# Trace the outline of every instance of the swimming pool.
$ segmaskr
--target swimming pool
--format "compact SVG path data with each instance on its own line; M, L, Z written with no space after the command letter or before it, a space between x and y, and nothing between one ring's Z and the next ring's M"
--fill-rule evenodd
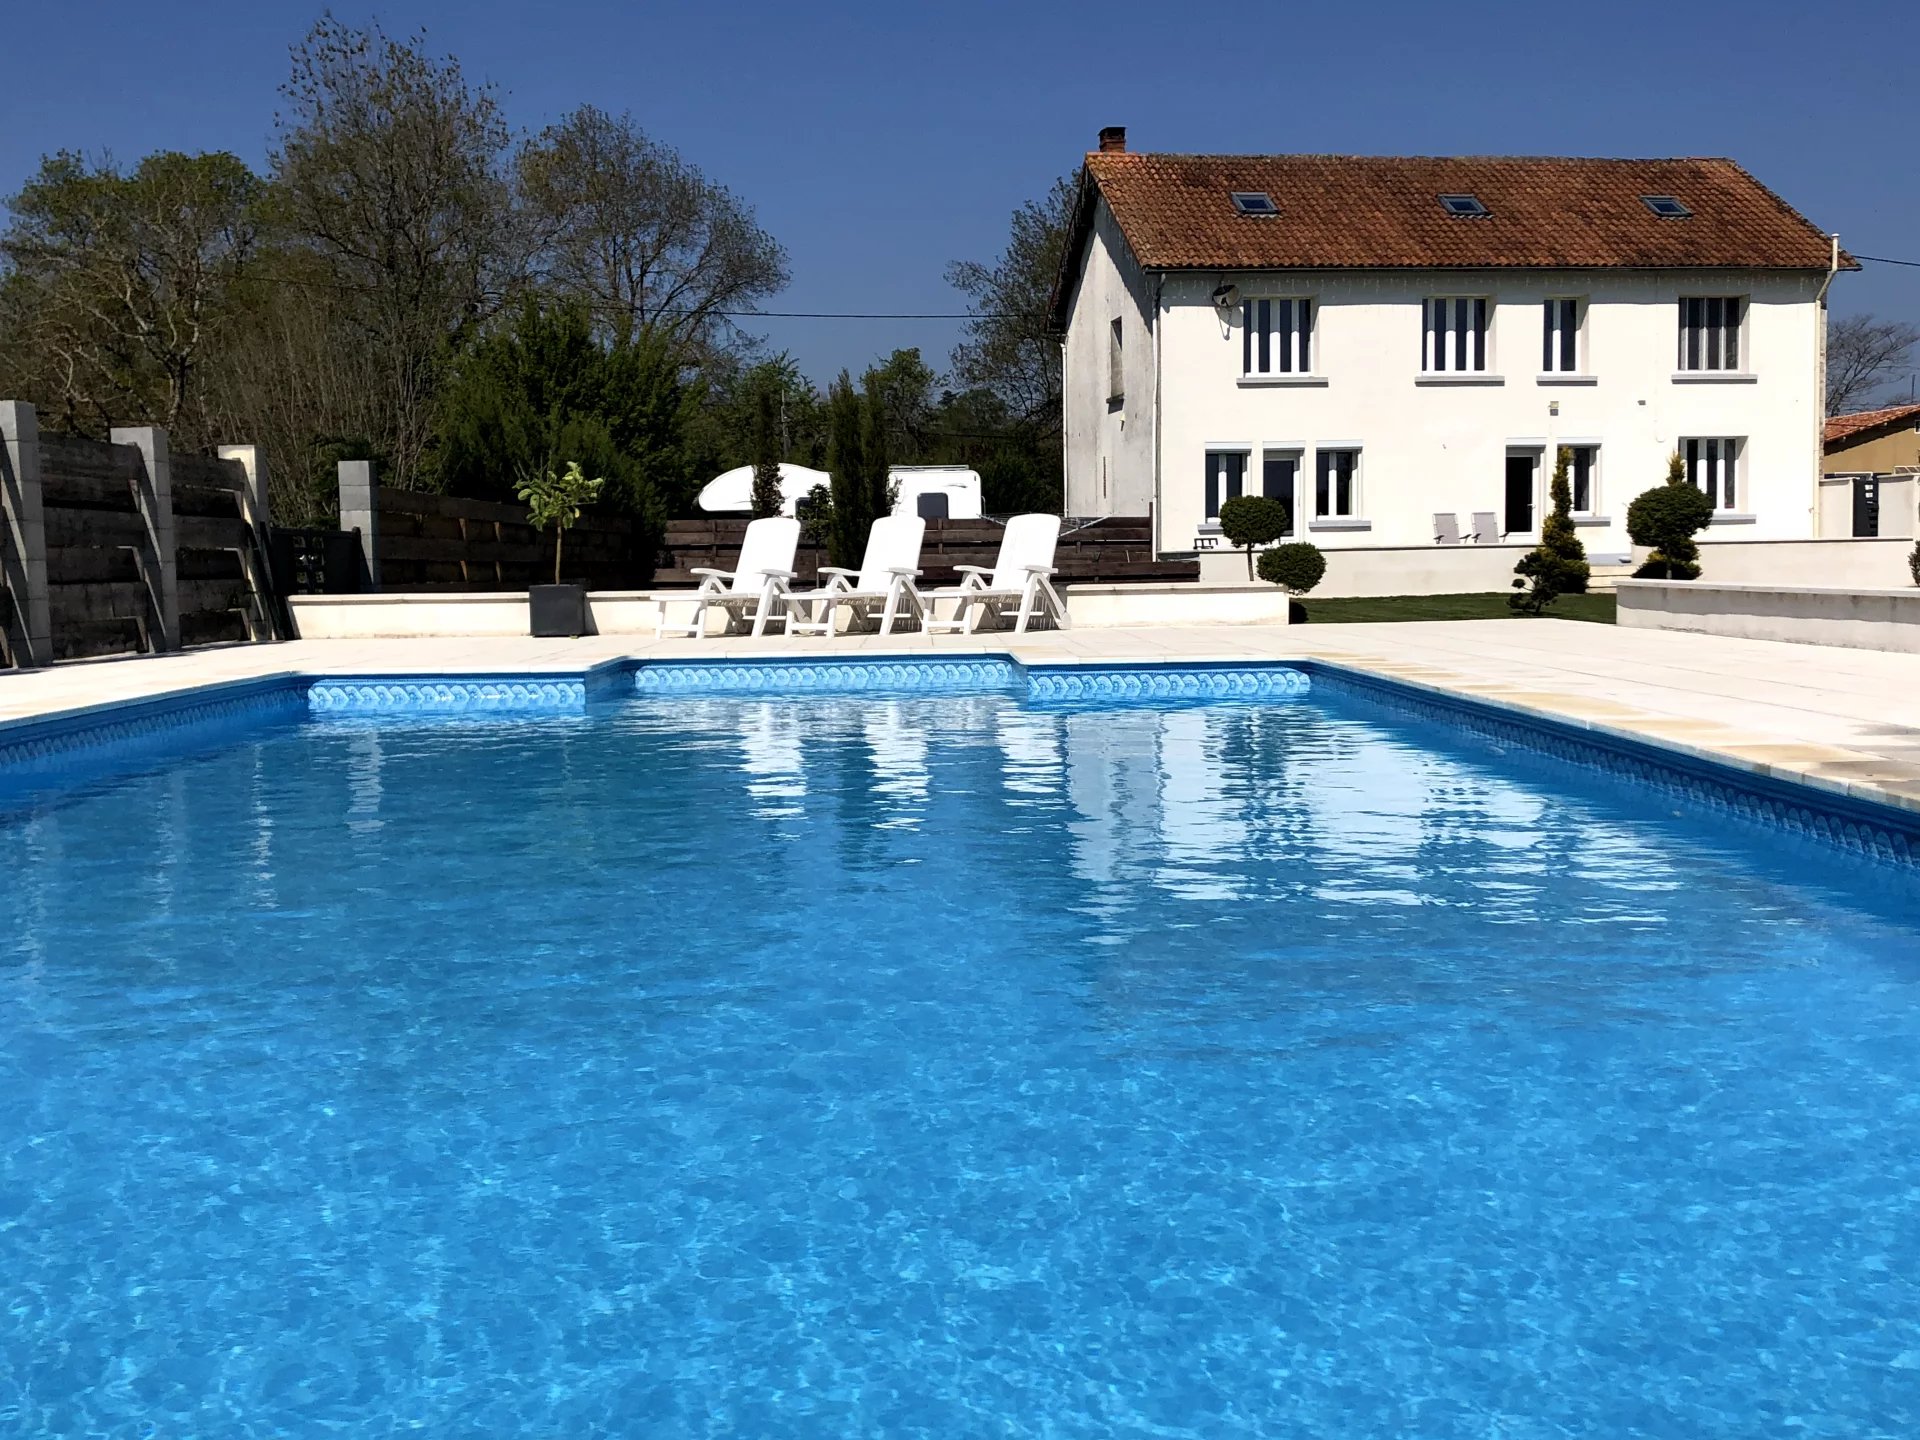
M964 685L930 694L661 693L526 716L277 718L142 767L14 799L0 817L7 918L0 969L0 1433L757 1435L1896 1436L1920 1429L1920 905L1910 870L1871 863L1343 692L1032 696Z

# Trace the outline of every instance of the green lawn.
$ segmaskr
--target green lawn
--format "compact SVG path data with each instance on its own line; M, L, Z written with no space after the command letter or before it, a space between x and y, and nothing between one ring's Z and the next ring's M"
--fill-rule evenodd
M1367 598L1304 598L1305 621L1315 624L1513 618L1521 618L1509 606L1506 592ZM1562 596L1548 609L1547 617L1607 624L1615 623L1616 599L1613 594L1579 594Z

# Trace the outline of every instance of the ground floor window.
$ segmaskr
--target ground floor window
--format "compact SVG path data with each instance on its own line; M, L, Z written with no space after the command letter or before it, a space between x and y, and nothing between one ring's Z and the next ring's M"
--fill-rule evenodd
M1315 501L1314 516L1321 519L1354 517L1358 512L1359 450L1350 448L1317 450L1316 455Z
M1739 509L1739 472L1743 449L1743 441L1735 437L1700 437L1683 439L1682 450L1688 481L1705 492L1717 510L1735 511Z
M1249 457L1245 451L1208 451L1206 458L1205 487L1205 519L1208 524L1217 523L1222 503L1226 500L1236 498L1243 494Z
M1599 446L1590 444L1574 444L1565 447L1569 452L1569 478L1573 513L1588 515L1597 513L1597 483Z

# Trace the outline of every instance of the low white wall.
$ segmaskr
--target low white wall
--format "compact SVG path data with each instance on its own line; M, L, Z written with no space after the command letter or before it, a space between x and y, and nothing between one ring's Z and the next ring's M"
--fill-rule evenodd
M1475 593L1510 589L1516 561L1533 547L1526 545L1433 546L1323 549L1327 564L1326 575L1312 593L1313 597L1330 598ZM1200 557L1202 585L1246 585L1246 562L1242 552L1204 552Z
M1878 589L1821 586L1741 585L1702 580L1690 582L1625 581L1619 582L1617 624L1631 628L1682 630L1745 638L1920 653L1920 588Z
M527 597L517 593L436 593L291 597L290 605L299 639L405 638L427 636L525 636L531 628ZM1239 585L1071 585L1062 590L1072 625L1102 627L1209 624L1285 624L1288 620L1288 595L1264 581L1247 586L1242 575ZM602 592L589 594L589 617L593 634L656 635L656 596L682 601L669 612L672 620L683 621L690 612L692 592L686 589L655 592ZM707 617L708 633L717 634L724 628L725 614L715 609Z
M1260 582L1253 584L1202 586L1187 584L1155 585L1069 585L1063 591L1072 625L1077 628L1142 627L1170 625L1245 624L1286 624L1289 620L1289 596L1277 586Z
M1901 587L1909 582L1908 559L1915 543L1910 539L1849 539L1760 541L1722 538L1711 529L1699 536L1705 580L1738 584L1837 585L1869 589ZM1516 563L1531 545L1460 545L1324 549L1328 572L1312 595L1327 598L1474 593L1510 590ZM1234 551L1201 554L1201 584L1246 584L1245 556ZM1620 562L1627 557L1603 552L1585 535L1594 563ZM1630 561L1637 566L1648 552L1636 548Z

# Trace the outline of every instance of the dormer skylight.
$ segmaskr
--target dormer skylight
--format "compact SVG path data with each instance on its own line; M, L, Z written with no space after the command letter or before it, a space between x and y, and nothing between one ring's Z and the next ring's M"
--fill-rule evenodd
M1277 216L1277 205L1266 192L1231 192L1231 200L1239 214L1251 216Z
M1656 217L1664 219L1678 219L1689 218L1693 212L1685 205L1674 197L1666 195L1642 195L1641 200Z
M1470 194L1443 194L1438 197L1443 207L1449 215L1458 218L1484 218L1490 215L1489 209L1478 197Z

